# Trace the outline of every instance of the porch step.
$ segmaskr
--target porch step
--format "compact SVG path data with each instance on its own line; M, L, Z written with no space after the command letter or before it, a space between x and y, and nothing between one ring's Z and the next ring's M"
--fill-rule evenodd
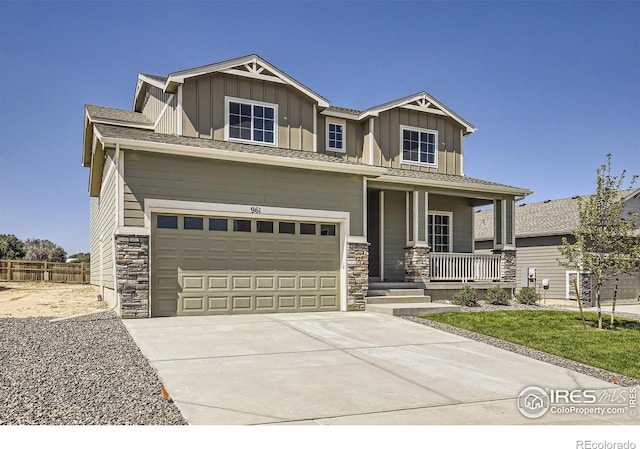
M369 290L378 290L401 289L424 289L424 283L396 282L373 282L369 281Z
M400 304L431 303L431 297L420 294L419 295L409 296L406 295L402 296L392 296L388 295L374 296L368 296L366 299L367 304Z
M417 316L429 314L449 312L455 312L460 310L460 306L450 304L434 303L423 303L393 304L367 304L365 308L366 312L371 312L387 314L395 316Z
M421 296L425 293L424 289L420 288L413 288L393 289L368 289L368 297L381 296Z

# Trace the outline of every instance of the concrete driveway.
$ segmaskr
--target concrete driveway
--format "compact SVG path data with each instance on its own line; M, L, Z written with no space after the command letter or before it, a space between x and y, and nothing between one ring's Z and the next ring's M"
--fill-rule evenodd
M312 313L160 318L124 321L125 326L158 373L173 400L191 424L468 424L599 423L624 422L624 418L548 414L535 420L523 417L517 409L515 399L524 387L611 389L613 384L392 316L361 312Z

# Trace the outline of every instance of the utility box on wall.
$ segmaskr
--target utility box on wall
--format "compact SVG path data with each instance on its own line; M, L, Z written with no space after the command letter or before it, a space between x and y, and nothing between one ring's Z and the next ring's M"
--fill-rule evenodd
M531 285L531 284L535 285L536 275L536 269L534 268L523 268L522 271L521 283L521 287L527 287Z

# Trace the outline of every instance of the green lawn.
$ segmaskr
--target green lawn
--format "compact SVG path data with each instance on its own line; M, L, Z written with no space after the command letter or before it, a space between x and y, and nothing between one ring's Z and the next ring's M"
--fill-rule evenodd
M567 311L550 311L507 310L501 311L433 314L421 317L498 338L603 369L640 379L640 321L617 318L613 330L597 330L597 315L593 313L586 313L587 329L583 330L579 313ZM604 316L604 322L608 324L611 316Z

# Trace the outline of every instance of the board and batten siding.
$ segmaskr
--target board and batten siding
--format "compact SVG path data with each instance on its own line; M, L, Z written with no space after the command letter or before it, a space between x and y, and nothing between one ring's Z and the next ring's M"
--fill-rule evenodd
M462 128L450 118L444 116L400 108L396 108L383 112L375 119L374 130L374 165L388 167L441 173L457 175L462 175L462 157L463 145ZM422 165L402 163L400 144L400 126L410 126L438 131L438 153L437 158L438 164L437 168Z
M406 245L406 196L405 192L399 191L385 191L384 196L384 281L404 281L405 277L404 258L404 249Z
M460 253L472 253L474 248L472 228L473 226L473 217L474 209L469 203L467 199L459 197L451 197L433 194L429 194L428 199L428 204L429 212L453 212L453 229L452 233L453 241L453 252Z
M345 152L340 152L328 150L326 141L327 131L327 121L331 121L332 117L328 117L319 114L317 124L318 139L317 152L346 159L352 162L365 163L364 156L364 149L365 133L364 126L366 125L368 131L368 122L361 123L350 120L345 120L346 144ZM342 118L334 123L342 123Z
M147 85L147 89L141 112L152 122L157 123L155 131L159 133L177 135L177 95L166 93L154 86Z
M91 284L99 285L101 280L106 288L114 289L114 275L113 238L116 227L117 207L116 189L117 175L114 165L114 150L105 150L106 160L104 165L103 182L99 198L91 198L91 232L90 236L91 266Z
M146 198L277 207L341 211L350 212L350 235L363 236L363 200L362 177L358 175L324 172L250 164L130 151L126 151L124 175L124 226L144 226L144 199Z
M297 150L314 151L314 114L313 101L287 85L222 73L213 74L185 80L182 89L183 121L183 136L224 140L225 112L225 96L243 99L259 101L278 105L278 147Z

